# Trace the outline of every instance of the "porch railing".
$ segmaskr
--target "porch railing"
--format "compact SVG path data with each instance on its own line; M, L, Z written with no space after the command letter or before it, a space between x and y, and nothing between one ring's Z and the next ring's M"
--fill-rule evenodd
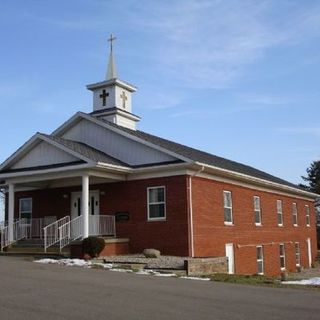
M6 247L22 239L27 237L28 227L27 229L26 219L20 219L15 221L11 224L5 223L2 224L0 230L0 238L1 252Z
M63 225L70 221L70 216L68 215L48 225L43 228L44 238L44 250L46 253L47 248L59 242L60 241L59 232L59 228Z
M115 216L111 215L90 215L89 218L89 234L92 235L97 235L112 236L116 237L116 233Z

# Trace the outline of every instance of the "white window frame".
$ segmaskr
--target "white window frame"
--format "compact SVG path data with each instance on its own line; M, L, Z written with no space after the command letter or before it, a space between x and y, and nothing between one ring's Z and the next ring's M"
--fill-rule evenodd
M293 222L293 226L297 227L298 225L298 208L297 203L293 202L295 203L292 203L292 214Z
M310 209L309 205L305 205L306 221L306 226L309 227L310 227Z
M280 268L281 270L285 270L286 269L286 265L285 250L285 244L281 243L279 245L279 252ZM281 247L283 247L283 254L281 254ZM281 261L283 258L283 266L281 266Z
M233 210L232 197L232 193L231 191L223 190L223 206L224 212L223 210L224 218L224 224L227 225L233 225ZM225 209L230 209L231 217L231 221L226 221L225 218L226 218L225 213ZM226 205L225 200L225 195L228 195L226 194L230 195L230 207Z
M255 225L257 226L261 226L262 224L261 207L261 198L259 196L255 196L253 197L254 213L254 217ZM256 212L259 212L259 222L256 221ZM259 205L257 209L256 205L256 200L258 200Z
M263 275L264 273L264 259L263 246L261 245L257 245L259 246L256 246L257 263L257 274ZM258 249L261 248L261 256L259 259L258 254ZM262 270L263 271L259 272L259 265L261 263Z
M282 200L277 200L277 220L278 226L283 226L283 204ZM279 223L279 216L281 216L281 223Z
M148 187L147 190L147 199L148 217L148 221L162 221L166 220L166 187L164 186L157 186L153 187ZM160 189L161 187L164 191L164 201L156 202L150 202L149 195L149 190L156 189ZM150 205L155 205L157 204L164 204L164 217L150 217Z
M33 209L33 199L30 197L26 197L28 198L20 198L19 201L19 219L21 219L21 214L26 213L30 213L30 218L28 219L32 219ZM22 204L21 206L22 201L27 201L25 200L31 201L31 210L29 211L23 211L21 210L22 208Z
M301 257L300 244L299 242L295 242L295 259L296 265L297 267L301 266ZM297 250L298 248L298 252Z

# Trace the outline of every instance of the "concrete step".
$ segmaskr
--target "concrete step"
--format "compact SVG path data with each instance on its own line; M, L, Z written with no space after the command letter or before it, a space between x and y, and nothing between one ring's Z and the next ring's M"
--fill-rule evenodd
M7 252L12 252L29 253L44 253L44 248L42 247L8 247L6 251ZM59 248L55 247L49 247L47 250L47 252L54 253L58 253L60 252ZM64 250L62 251L68 252L68 250Z

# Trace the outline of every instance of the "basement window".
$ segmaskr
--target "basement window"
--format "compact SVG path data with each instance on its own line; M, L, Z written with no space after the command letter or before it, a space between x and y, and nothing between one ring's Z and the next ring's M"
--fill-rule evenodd
M299 242L295 242L295 256L296 266L300 266L301 262L300 247L300 246Z
M158 187L151 187L147 189L148 214L148 220L165 220L166 218L166 205L165 192L165 188L164 186L160 186Z
M263 256L263 248L262 246L258 246L256 247L257 251L257 274L262 274L264 273Z
M284 270L285 268L285 246L284 244L280 244L279 247L280 262L280 266L281 270Z
M22 198L20 199L19 200L19 217L20 219L24 218L27 219L31 219L32 217L32 198Z

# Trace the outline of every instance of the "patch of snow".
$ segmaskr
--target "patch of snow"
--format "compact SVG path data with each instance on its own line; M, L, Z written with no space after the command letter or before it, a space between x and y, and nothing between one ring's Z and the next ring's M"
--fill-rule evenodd
M134 272L130 269L126 269L116 268L112 268L108 270L111 270L109 271L120 272L129 273Z
M186 277L184 276L179 278L183 279L194 280L206 281L210 281L212 279L208 278L194 277Z
M48 258L44 259L36 260L35 262L39 263L48 264L55 264L69 266L87 267L92 265L93 264L89 261L87 261L80 259L53 259Z
M96 263L94 263L90 261L86 261L82 259L56 259L44 258L46 259L35 260L34 262L38 263L47 264L56 264L66 266L70 266L85 267L90 268L96 266L100 266L106 269L108 269L112 268L112 264Z
M304 285L320 285L320 277L316 277L312 278L303 280L289 281L285 281L281 283L285 284L289 284Z
M139 270L138 272L134 272L137 274L140 275L150 275L162 277L177 277L177 275L173 273L163 273L155 271L151 269L147 269L149 270Z

